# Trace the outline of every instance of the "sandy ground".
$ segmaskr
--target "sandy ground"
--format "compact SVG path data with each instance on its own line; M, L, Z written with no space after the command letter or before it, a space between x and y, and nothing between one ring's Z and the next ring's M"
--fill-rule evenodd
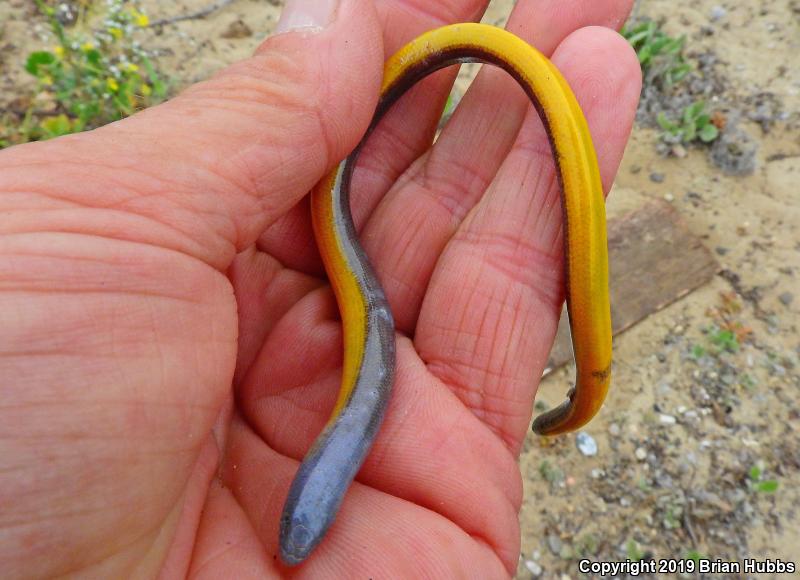
M686 34L689 60L699 65L699 93L747 137L744 146L755 148L755 170L748 176L729 175L711 163L707 148L690 148L685 158L663 157L656 150L657 135L644 114L627 149L608 207L612 216L657 197L671 202L719 261L723 271L712 282L638 324L615 340L614 387L606 406L585 431L597 443L598 454L586 457L576 448L576 434L546 442L530 436L519 463L525 480L525 500L520 516L523 538L518 578L579 578L578 560L611 561L634 557L684 558L692 551L720 561L774 558L800 563L800 516L800 443L793 424L800 418L800 338L797 327L800 308L800 198L796 183L800 174L800 71L796 60L800 45L800 2L794 0L720 1L698 0L646 0L638 5L637 16L665 20L669 34ZM258 0L238 0L211 16L167 26L146 41L158 55L159 67L171 75L176 87L202 79L226 64L246 56L272 29L280 7ZM39 45L30 1L14 0L0 3L0 102L5 103L31 85L20 72L25 55ZM141 2L153 19L191 12L209 4L208 0L149 1ZM559 402L575 371L568 367L545 379L540 397L551 404ZM716 352L714 324L740 328L742 342L737 352ZM763 478L779 482L775 493L756 492L748 474L753 466L762 465ZM514 1L493 2L484 21L501 24Z

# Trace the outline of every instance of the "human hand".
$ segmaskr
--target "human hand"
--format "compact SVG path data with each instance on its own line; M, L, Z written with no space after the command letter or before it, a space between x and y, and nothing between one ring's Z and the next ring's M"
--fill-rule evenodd
M311 236L306 192L358 142L375 106L383 56L423 31L447 22L476 19L485 1L380 2L376 14L367 0L341 0L338 12L323 30L286 33L270 38L255 55L161 106L93 132L7 150L0 154L0 314L0 386L0 568L7 577L83 576L277 576L289 572L276 560L278 519L293 472L332 409L340 381L341 339L337 311ZM441 72L410 93L387 117L362 156L352 206L366 248L386 289L397 323L398 375L384 426L332 529L310 560L292 573L312 577L500 577L513 573L518 557L521 484L516 458L529 422L535 387L554 335L563 296L560 205L552 160L544 133L524 94L499 70L483 70L432 150L425 152L454 72ZM593 24L619 27L630 8L628 0L520 0L507 27L553 57L585 108L607 189L627 139L639 90L639 64L626 42L607 29L582 27Z

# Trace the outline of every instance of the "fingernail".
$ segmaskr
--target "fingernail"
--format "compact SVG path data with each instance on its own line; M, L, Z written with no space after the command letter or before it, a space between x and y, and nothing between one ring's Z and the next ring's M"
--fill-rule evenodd
M275 30L275 34L301 30L309 32L318 32L327 27L334 19L336 10L339 4L339 0L287 0L285 4Z

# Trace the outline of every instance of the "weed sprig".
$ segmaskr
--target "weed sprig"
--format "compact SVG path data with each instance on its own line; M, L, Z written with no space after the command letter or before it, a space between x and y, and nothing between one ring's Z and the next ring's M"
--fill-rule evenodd
M89 26L89 14L85 9L78 16L75 26L67 30L57 16L56 9L39 0L35 0L37 7L46 18L55 43L51 49L32 52L26 61L25 70L37 79L37 89L21 123L12 130L8 126L0 128L0 146L55 137L97 127L122 118L165 99L168 87L146 52L134 38L136 30L148 26L148 17L138 9L137 2L121 0L107 0L103 5L99 29L93 31Z
M699 139L702 143L708 143L716 139L719 134L719 129L712 123L710 115L706 111L706 104L702 101L698 101L686 107L679 122L671 121L663 112L658 114L657 121L663 132L660 139L671 144L681 143L686 144Z
M653 21L647 21L624 26L621 32L635 50L642 69L644 86L655 85L666 91L684 80L692 70L692 66L685 58L683 54L686 42L686 36L673 37L664 32L659 24ZM712 121L711 117L706 111L706 104L702 101L697 101L684 108L680 120L674 120L661 113L657 116L657 122L661 129L660 138L667 145L687 144L695 142L710 143L718 137L719 129Z
M623 27L621 33L633 47L637 54L646 82L662 82L668 85L672 85L683 79L691 70L691 65L683 58L683 50L686 40L685 36L671 37L664 32L655 21L646 21L631 26L627 25Z

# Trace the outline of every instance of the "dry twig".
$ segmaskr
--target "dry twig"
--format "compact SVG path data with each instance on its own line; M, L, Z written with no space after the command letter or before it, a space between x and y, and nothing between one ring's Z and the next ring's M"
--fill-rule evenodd
M164 18L156 20L150 23L148 27L157 27L182 21L194 19L203 18L231 4L235 0L217 0L217 1L200 10L190 13L177 15L172 17Z

